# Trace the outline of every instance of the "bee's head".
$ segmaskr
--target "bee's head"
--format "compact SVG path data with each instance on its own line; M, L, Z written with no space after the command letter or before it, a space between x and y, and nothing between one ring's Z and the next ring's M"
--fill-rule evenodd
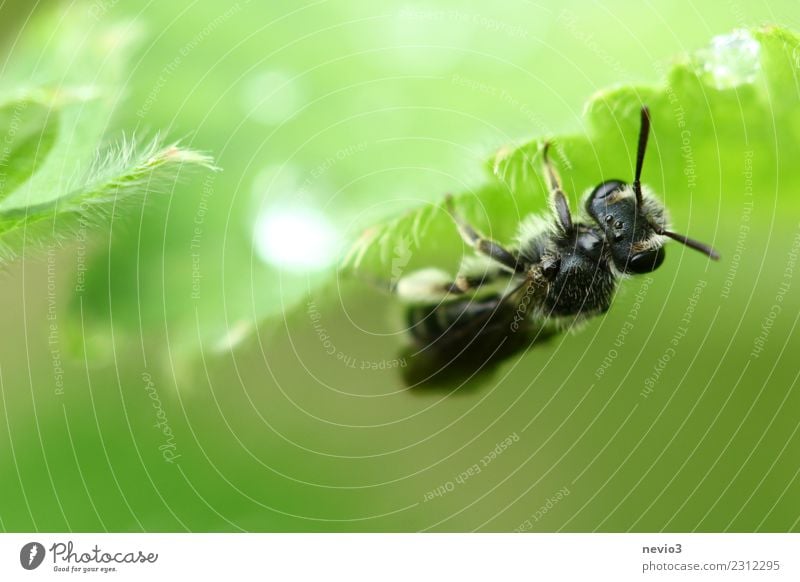
M586 211L603 231L615 266L621 272L632 274L640 274L652 272L662 264L665 256L662 239L657 230L663 221L663 208L655 199L648 199L647 204L638 204L636 195L632 186L618 180L608 180L594 188L586 202Z
M621 272L629 274L640 274L652 272L663 263L665 255L663 247L664 237L672 238L717 260L719 256L713 248L666 229L665 208L656 198L643 192L640 180L649 131L650 122L647 107L641 109L641 121L634 182L630 185L618 180L608 180L595 187L586 201L586 211L604 232L615 267Z

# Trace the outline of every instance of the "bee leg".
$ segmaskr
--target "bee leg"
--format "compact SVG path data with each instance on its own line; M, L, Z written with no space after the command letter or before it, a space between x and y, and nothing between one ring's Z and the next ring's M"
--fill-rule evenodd
M398 280L395 287L395 292L401 300L411 303L436 303L453 293L459 294L464 293L453 284L451 275L441 270L433 268L429 268L412 272Z
M551 203L559 225L563 231L570 231L573 227L573 223L568 204L557 173L554 168L549 158L548 154L550 143L545 143L543 151L543 160L551 197Z
M488 274L478 276L461 274L458 275L452 285L462 293L464 293L478 289L482 286L493 282L497 278L493 276L487 273Z
M492 259L514 272L524 272L526 267L509 251L497 243L488 239L483 238L468 222L455 211L451 196L446 197L446 208L453 219L463 240L478 252Z
M446 272L432 268L416 271L400 279L397 283L395 289L396 294L404 301L415 303L433 303L441 301L449 295L461 295L477 289L495 280L495 277L490 274L478 275L458 275L454 281Z

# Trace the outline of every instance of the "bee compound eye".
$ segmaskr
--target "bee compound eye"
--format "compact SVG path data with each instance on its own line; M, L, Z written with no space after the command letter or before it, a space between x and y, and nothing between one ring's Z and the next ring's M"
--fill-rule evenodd
M590 200L598 200L607 198L612 194L624 188L625 187L625 183L619 180L608 180L595 187L590 196Z
M637 274L649 273L657 269L663 262L665 257L665 253L663 247L643 252L632 256L628 262L626 271L630 273Z
M549 280L553 280L556 276L560 269L561 263L560 259L555 259L553 260L544 261L542 265L542 271L544 276Z
M585 207L588 213L597 223L602 224L604 221L609 227L613 222L616 214L610 209L614 203L615 194L621 191L626 187L625 183L619 180L607 180L596 186L586 200Z

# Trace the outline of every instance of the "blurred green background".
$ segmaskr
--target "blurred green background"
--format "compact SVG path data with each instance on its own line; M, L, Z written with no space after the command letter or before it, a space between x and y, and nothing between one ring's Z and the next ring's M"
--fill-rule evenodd
M734 29L770 23L800 30L800 15L794 0L745 2L522 2L328 2L142 3L100 1L39 4L31 17L26 3L3 4L3 70L37 70L37 58L12 65L26 33L41 39L78 38L115 34L134 38L129 64L122 69L108 133L165 134L213 155L223 172L188 175L166 196L149 200L93 234L88 250L77 242L15 261L2 279L2 350L0 358L0 528L9 531L418 531L525 530L546 531L797 531L800 517L800 452L795 325L800 304L788 266L799 225L797 146L800 124L779 107L798 100L796 69L752 142L760 147L747 162L745 109L736 127L716 127L712 142L736 157L709 168L701 165L716 152L703 152L694 196L666 195L679 229L719 247L724 261L715 265L671 245L666 264L648 280L627 280L608 315L508 363L478 390L408 392L393 360L402 343L397 304L367 286L331 273L341 247L372 223L486 182L485 163L501 146L543 136L584 132L583 106L590 96L613 85L658 85L675 59ZM681 184L681 160L676 156L657 184ZM753 162L753 211L745 211L746 169ZM403 263L403 269L437 251L434 241ZM116 63L101 61L99 70L86 72L88 84ZM673 338L691 307L688 331L673 345ZM65 58L65 78L81 60ZM42 60L55 43L41 42ZM75 289L83 265L86 286ZM760 337L764 351L750 356ZM781 292L781 312L771 314Z

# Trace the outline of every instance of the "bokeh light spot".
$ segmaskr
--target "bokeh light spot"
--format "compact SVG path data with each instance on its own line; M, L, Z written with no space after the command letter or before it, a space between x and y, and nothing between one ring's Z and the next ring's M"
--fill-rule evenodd
M255 224L254 241L257 254L264 262L282 269L296 271L314 271L324 269L333 263L336 257L338 246L338 231L321 212L309 207L285 207L266 210L257 219Z

